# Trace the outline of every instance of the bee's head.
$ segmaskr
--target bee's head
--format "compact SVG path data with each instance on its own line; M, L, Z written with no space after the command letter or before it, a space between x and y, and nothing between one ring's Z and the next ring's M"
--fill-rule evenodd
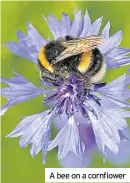
M44 53L46 57L49 62L49 63L53 65L56 58L57 57L66 49L65 45L64 47L62 43L64 41L74 40L73 39L72 37L67 35L68 36L63 37L65 38L60 38L54 41L49 42L45 47L45 51Z
M65 49L61 43L61 41L59 40L55 40L57 41L53 41L49 43L45 46L45 50L44 55L45 53L46 59L47 59L49 63L53 65L56 57L60 55Z
M49 42L45 47L45 53L46 57L49 62L49 63L53 65L56 57L58 57L66 48L63 46L62 41L68 41L73 39L73 38L67 35L68 36L63 37L65 38L60 38L54 41Z
M49 42L48 44L44 46L40 49L38 61L40 65L41 66L48 70L48 71L53 72L54 72L53 64L54 65L55 65L56 59L66 48L67 47L63 46L62 42L65 41L67 41L73 39L69 36L65 36L67 37L57 39L57 40Z

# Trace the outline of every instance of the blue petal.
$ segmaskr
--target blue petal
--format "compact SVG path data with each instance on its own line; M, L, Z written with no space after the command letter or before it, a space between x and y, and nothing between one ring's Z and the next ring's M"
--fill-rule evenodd
M123 140L122 138L120 145L119 146L119 150L117 154L116 155L112 153L109 149L106 149L106 154L107 160L111 162L113 164L115 164L119 166L119 165L124 164L125 164L129 161L130 157L130 140ZM129 130L125 130L121 133L123 133L123 135L125 135L129 133L129 139L130 139L130 132L127 131Z
M67 29L67 32L69 32L71 25L71 21L69 17L66 13L62 13L62 24L65 26L63 27Z
M130 65L130 57L128 56L122 56L121 58L121 54L120 56L119 54L120 58L118 57L112 57L106 56L107 67L110 68L116 68L122 66Z
M38 56L40 48L47 43L46 42L46 41L30 23L28 23L28 35L18 30L17 32L17 36L19 40L19 42L15 43L17 42L7 42L3 45L6 47L14 54L18 56L22 57L31 61L35 63L37 63Z
M29 39L28 41L28 36L26 34L19 30L16 31L18 32L16 32L18 40L24 42L28 44L30 43L30 47L32 45L29 41L28 43Z
M40 95L45 93L45 91L47 92L48 90L41 88L39 88L34 85L19 74L15 72L13 73L16 74L16 77L8 78L1 78L2 82L9 85L9 87L3 88L1 91L1 95L7 98L8 100L8 101L2 108L2 114L4 114L8 108L16 104L23 102L32 98Z
M30 152L32 156L34 156L39 153L40 150L42 150L43 154L46 155L46 150L48 146L49 140L50 142L51 130L51 125L52 121L53 113L49 113L49 109L48 111L45 111L39 114L35 114L31 116L25 117L11 133L6 136L9 137L16 137L21 136L19 143L20 147L26 147L30 144L31 144L31 148ZM45 158L43 161L44 164L45 160Z
M125 130L123 129L127 128L127 123L125 119L125 118L130 117L130 111L126 111L122 109L114 108L116 109L109 109L103 108L98 105L94 102L90 101L90 104L96 112L98 117L99 118L95 118L93 114L89 111L88 112L92 126L95 136L96 142L99 148L102 152L104 155L105 153L105 147L109 148L114 154L118 153L118 147L120 143L120 139L119 130Z
M61 115L57 115L54 119L54 123L56 127L58 130L62 128L67 122L68 121L68 117L64 111Z
M28 47L24 42L20 42L16 43L17 42L10 42L12 41L4 43L4 47L8 49L14 54L18 56L22 57L35 63L37 62L38 54L38 52L34 46Z
M69 152L66 157L60 160L60 163L62 167L67 168L85 168L86 166L88 167L90 165L91 161L91 154L88 152L84 152L83 156L83 160L82 160L75 155L71 152Z
M130 57L127 55L130 53L130 49L128 48L117 48L113 49L107 56L106 54L106 60L108 67L108 68L112 68L121 66L130 64Z
M116 104L121 107L129 107L130 105L130 103L127 102L127 99L130 98L130 92L128 88L127 87L128 84L130 84L130 77L129 73L127 73L123 75L113 81L101 88L98 88L97 91L102 95L112 102Z
M104 155L105 153L105 146L106 146L111 149L114 153L117 153L118 151L118 147L115 141L116 140L112 140L107 133L108 132L105 132L100 121L101 121L101 118L99 122L99 120L97 120L92 116L90 112L89 111L90 115L90 117L89 115L92 125L95 136L96 142L99 148L102 152Z
M39 53L40 48L45 45L46 45L47 42L46 41L39 33L35 28L34 26L29 23L28 24L28 35L32 43L32 45L34 45Z
M94 23L93 23L91 27L91 32L90 30L88 34L86 35L88 36L94 35L98 35L102 22L103 17L98 18Z
M85 147L87 151L91 151L95 146L96 145L94 133L92 128L91 124L87 125L79 124L78 128L79 130L79 134L83 143L84 143Z
M85 166L82 160L75 155L71 152L69 152L66 156L66 157L60 160L60 163L62 167L67 168L85 168Z
M115 164L119 166L119 165L128 163L130 159L130 141L121 141L120 145L119 146L119 150L117 154L112 153L108 148L106 151L106 156L107 160L111 162L113 164Z
M107 40L105 40L104 44L101 45L100 48L101 51L104 55L105 56L111 51L115 48L119 46L122 39L122 31L119 31L117 32L113 35Z
M81 34L80 37L86 37L88 33L91 29L91 20L88 13L87 8L86 11L83 21L83 29Z
M102 35L105 39L109 39L109 34L110 26L110 22L108 20L108 22L102 31Z
M82 124L86 124L90 123L89 118L85 118L79 110L78 112L74 112L74 118L77 123Z
M110 52L107 56L106 54L106 60L108 68L112 68L119 67L121 66L130 64L130 57L128 56L126 56L130 53L130 49L128 48L116 48L111 51Z
M51 141L48 147L48 151L49 151L56 147L57 145L58 147L58 157L60 161L61 159L66 157L66 156L69 152L73 152L76 156L82 159L83 154L84 150L84 144L81 142L79 134L77 125L74 120L72 115L69 119L67 124L63 127L55 138L55 139Z
M124 56L130 53L130 48L117 48L111 51L111 56L113 57L122 58L122 56Z
M110 99L109 99L106 97L102 95L101 97L100 104L102 107L107 108L119 108L119 103L116 102L118 101L114 101Z
M59 37L65 37L67 34L68 36L71 29L71 21L69 17L66 13L62 13L61 26L62 30L61 31L61 36Z
M83 154L83 159L78 158L78 157L71 152L68 153L66 157L61 160L60 161L61 166L67 168L84 168L89 166L91 162L92 156L95 151L96 144L94 135L91 125L84 125L80 124L78 127L79 131L79 136L80 134L81 139L85 146L85 150Z
M75 13L75 17L72 23L71 28L69 35L73 37L79 37L81 33L83 24L82 18L81 11Z
M49 15L48 17L48 21L43 15L43 17L47 23L51 32L52 32L54 39L56 39L60 37L61 37L62 28L61 25L60 21L52 15Z

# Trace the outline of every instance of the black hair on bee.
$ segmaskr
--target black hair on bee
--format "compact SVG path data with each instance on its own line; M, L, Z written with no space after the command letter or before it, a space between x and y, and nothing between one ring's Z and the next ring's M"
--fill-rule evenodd
M44 54L45 54L47 59L49 63L53 65L54 63L55 58L62 53L65 49L62 45L60 41L54 41L50 42L50 43L46 45L46 48Z
M101 54L98 48L96 48L92 50L92 56L91 67L88 67L90 68L86 71L90 73L91 76L92 74L92 76L99 71L100 71L101 68L104 61L103 55Z

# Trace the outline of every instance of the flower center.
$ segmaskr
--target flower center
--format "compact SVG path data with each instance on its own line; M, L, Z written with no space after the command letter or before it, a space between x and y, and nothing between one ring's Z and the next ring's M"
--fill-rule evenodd
M57 84L57 85L53 91L52 95L49 95L44 101L52 107L52 109L56 111L56 113L61 114L64 112L69 116L73 115L74 111L79 111L81 112L83 116L88 117L87 112L87 110L89 110L93 111L89 105L88 106L86 111L86 107L85 102L92 100L99 104L100 106L100 98L99 98L93 94L93 90L90 88L86 88L83 81L77 78L75 77L77 76L70 76L68 80L60 80L56 82Z

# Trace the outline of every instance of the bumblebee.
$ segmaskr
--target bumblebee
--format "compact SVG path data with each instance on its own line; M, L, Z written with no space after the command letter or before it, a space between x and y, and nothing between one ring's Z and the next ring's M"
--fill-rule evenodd
M106 70L106 66L103 55L101 53L97 47L103 43L103 38L99 36L92 36L85 38L80 38L76 39L69 36L64 37L66 38L60 38L54 41L49 42L49 43L41 48L39 53L38 64L40 68L41 72L41 75L43 75L49 80L54 83L58 78L66 79L71 73L74 74L81 79L87 83L97 83L101 80L104 75Z

